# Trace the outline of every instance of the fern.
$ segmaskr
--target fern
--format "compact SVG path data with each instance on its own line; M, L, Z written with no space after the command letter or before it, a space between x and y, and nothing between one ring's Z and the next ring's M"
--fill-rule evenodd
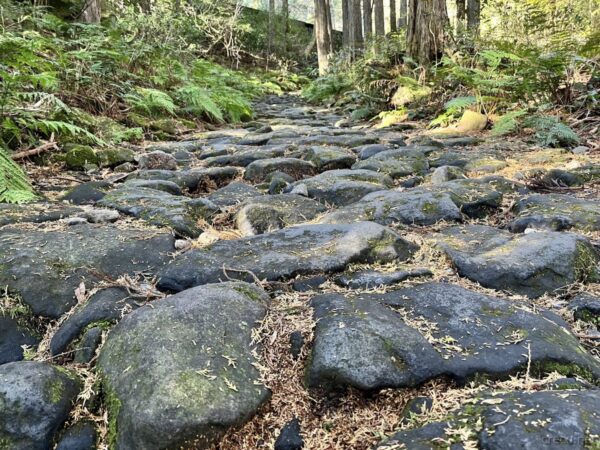
M491 131L493 135L499 136L506 135L517 131L520 125L519 119L524 116L528 111L521 109L520 110L512 111L501 116L499 120L495 122L493 127Z
M523 122L525 126L535 129L536 133L535 135L538 143L543 146L558 147L572 147L580 144L580 138L571 128L563 123L557 118L553 116L534 116Z
M211 98L225 114L229 121L235 123L248 119L252 117L252 109L251 105L241 92L232 88L222 87L211 92Z
M429 127L442 126L447 125L454 120L467 108L477 104L477 99L473 96L466 96L462 97L457 97L449 101L444 105L445 111L430 122Z
M135 91L130 93L125 96L125 99L137 112L151 116L155 116L164 113L171 115L175 115L176 106L172 98L166 93L157 89L143 88L137 88Z
M36 196L28 180L26 175L19 165L13 161L5 150L0 147L0 203L24 203L30 201L35 200Z
M59 121L40 119L31 119L26 122L28 128L40 131L47 135L54 133L60 135L74 137L84 137L88 140L98 145L107 145L103 141L85 129L70 123Z
M219 122L223 122L224 120L223 112L220 108L212 99L209 91L194 85L186 85L176 91L176 96L180 102L185 104L184 111L197 115L206 115Z

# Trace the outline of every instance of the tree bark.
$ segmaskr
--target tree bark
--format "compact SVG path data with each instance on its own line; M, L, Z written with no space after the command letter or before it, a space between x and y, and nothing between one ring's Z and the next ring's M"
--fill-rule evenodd
M375 19L375 34L378 36L385 36L385 18L384 13L383 0L373 0L373 7Z
M353 41L352 46L354 50L362 48L363 40L362 23L362 19L361 0L352 0L353 4L352 10L353 14Z
M407 31L407 52L409 56L420 64L427 65L438 60L442 56L445 43L445 28L448 22L448 17L445 0L409 0L409 13Z
M281 11L283 26L283 39L284 51L288 52L287 51L288 46L289 22L289 0L282 0Z
M342 0L342 16L343 34L343 38L342 40L344 48L349 48L350 44L350 28L351 30L350 21L350 13L349 2L352 0Z
M329 35L327 19L328 14L326 10L327 6L327 0L315 0L315 19L314 24L318 58L319 74L322 75L326 74L329 66L329 60L331 45L331 36Z
M333 32L333 26L332 15L331 0L326 0L326 5L325 9L327 17L327 33L329 37L329 54L333 53L334 49Z
M373 22L372 24L373 18L372 14L373 8L373 0L363 0L363 20L364 36L365 40L372 36L373 32Z
M400 0L400 15L398 23L400 29L401 28L406 28L407 24L407 17L408 13L407 9L407 0Z
M100 23L101 19L101 0L86 0L86 1L80 15L81 20L85 23Z
M275 24L275 0L269 0L268 23L267 49L268 57L269 58L273 51L274 36Z
M466 0L456 0L457 14L457 29L461 29L463 27L466 16Z
M467 5L467 28L470 33L475 36L479 36L480 22L480 16L481 4L480 0L468 0Z
M396 5L396 1L394 0L389 0L390 10L390 16L389 20L390 24L390 28L391 32L396 32L397 30L397 20Z

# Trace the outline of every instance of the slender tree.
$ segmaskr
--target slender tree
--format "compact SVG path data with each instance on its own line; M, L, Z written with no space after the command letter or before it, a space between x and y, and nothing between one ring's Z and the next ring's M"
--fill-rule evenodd
M86 23L100 23L101 19L101 0L86 0L82 9L80 15L81 20Z
M281 9L281 13L283 25L283 39L284 51L288 52L287 51L288 45L289 23L289 0L282 0Z
M409 0L409 13L407 31L407 52L409 56L420 63L425 65L435 61L440 58L443 52L445 43L445 28L448 22L448 17L445 0Z
M408 5L407 4L407 0L400 0L400 15L399 19L398 24L400 28L405 28L407 25L407 17L408 13L407 9Z
M268 22L267 41L267 46L268 60L273 51L274 36L275 30L275 0L269 0Z
M329 38L329 52L333 54L334 48L334 44L333 39L334 33L333 28L332 13L331 0L326 0L326 7L325 9L327 17L327 31Z
M385 35L385 20L384 11L383 0L373 0L373 6L375 21L375 33L377 36L381 36Z
M373 18L372 14L373 10L373 0L363 0L363 22L364 34L365 40L372 36L373 30Z
M317 47L319 71L320 75L326 74L329 66L329 60L331 49L331 37L329 33L328 23L328 13L326 9L328 4L326 0L315 0L315 18L314 22L316 43Z
M355 50L362 48L363 41L362 18L361 0L352 0L352 5L353 23L352 21L353 37L352 47L354 51Z
M349 2L352 0L342 0L342 17L343 37L342 39L344 48L349 48L350 44L350 11Z
M481 0L468 0L467 5L467 28L470 33L475 36L479 35L480 21Z
M397 20L396 1L394 0L389 0L390 11L390 15L389 19L390 23L390 28L391 32L396 32L397 30Z
M456 14L457 24L457 30L459 30L463 29L466 16L466 0L456 0L457 16Z

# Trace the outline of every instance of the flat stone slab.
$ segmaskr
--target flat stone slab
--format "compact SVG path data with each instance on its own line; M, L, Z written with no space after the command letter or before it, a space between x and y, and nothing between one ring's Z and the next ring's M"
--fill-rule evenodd
M202 231L199 225L199 220L207 221L213 216L220 211L220 208L209 200L202 198L192 199L149 188L125 186L119 189L109 192L98 204L102 206L112 208L124 213L143 220L155 226L171 228L181 235L192 237L198 237Z
M24 303L30 306L33 314L53 318L58 318L76 304L74 292L83 279L89 288L90 284L104 277L115 279L122 275L154 271L169 259L169 254L174 251L174 238L169 234L163 234L148 230L127 230L111 226L78 225L66 231L29 231L4 229L0 231L0 286L7 286L10 292L20 295Z
M565 229L575 228L586 231L595 231L600 230L600 201L581 199L569 195L553 194L533 194L518 200L513 208L516 218L509 226L512 232L522 232L528 228L543 229L559 231Z
M237 213L235 219L237 228L241 231L244 236L249 236L267 233L273 231L312 220L318 215L327 211L327 208L315 200L302 196L291 194L279 194L277 195L266 195L253 198L244 202Z
M287 193L303 183L307 188L308 196L321 202L337 206L344 206L358 201L369 193L384 190L393 187L393 180L387 175L368 170L354 170L343 169L337 170L327 171L313 177L296 182L286 189Z
M14 450L44 450L53 448L52 444L60 428L67 419L73 403L79 392L80 385L75 376L64 370L60 370L47 363L28 361L22 361L0 365L0 444L2 448Z
M110 433L116 439L110 444L116 449L151 448L208 448L232 427L240 426L251 417L269 396L269 392L260 381L260 374L255 365L258 361L253 354L261 349L252 343L254 329L265 316L268 297L263 290L247 283L221 283L194 288L143 307L128 315L112 329L99 357L98 367L102 376L109 407Z
M266 234L244 238L232 241L221 241L203 249L191 250L178 257L162 270L159 275L159 288L170 291L180 291L194 286L222 281L228 278L247 280L253 280L252 274L260 279L273 280L288 279L300 275L322 272L338 272L344 270L349 263L401 260L408 259L416 247L388 228L371 222L362 222L349 225L308 225L293 227Z
M261 148L251 147L240 149L234 147L232 152L224 155L209 157L205 158L204 162L208 167L223 166L232 166L245 167L258 160L276 158L284 156L290 147L283 145L283 146L265 147Z
M442 193L418 192L408 191L402 192L390 190L370 193L357 202L331 212L322 217L321 223L349 223L367 220L386 225L399 223L410 225L431 225L443 220L448 221L460 221L462 217L461 213L448 194Z
M311 162L296 158L274 158L255 161L248 165L244 174L244 179L256 182L264 181L270 173L277 172L282 172L292 177L297 180L314 175L317 171L316 166Z
M341 169L350 169L356 161L356 155L350 151L341 148L313 146L305 152L304 159L314 164L319 172Z
M594 448L600 432L600 390L578 391L515 392L502 394L488 394L465 406L445 421L432 423L416 429L399 432L375 448L379 450L399 448L427 450L440 449L440 443L452 442L452 448L461 448L476 441L481 449L557 449L569 448L575 449ZM469 442L464 439L468 434ZM458 429L464 432L459 434Z
M6 225L21 223L40 223L56 221L67 218L81 215L84 212L82 208L67 206L63 204L45 203L30 203L25 205L7 204L0 204L0 227Z
M448 377L460 383L465 383L480 376L503 379L527 368L530 348L532 372L542 375L557 370L570 375L581 375L593 380L600 379L600 364L585 350L568 330L567 325L559 316L544 310L534 313L526 305L480 294L454 285L442 283L427 283L382 294L365 294L344 296L339 294L328 294L315 297L311 303L317 323L312 353L307 370L307 380L311 386L334 390L349 386L364 390L375 390L392 387L414 387L434 377Z
M538 232L521 235L515 235L489 226L469 225L449 228L441 232L434 238L440 248L448 255L459 274L481 284L482 286L516 293L535 298L573 283L599 280L597 264L600 259L598 253L586 238L576 234L553 232Z
M412 175L423 174L430 168L424 151L414 149L406 147L398 149L384 151L376 154L365 160L361 160L352 166L353 169L371 170L387 174L393 178L400 178Z
M216 205L222 208L237 205L248 199L261 195L261 192L252 185L240 182L233 182L213 192L206 197L206 199L212 202Z
M158 180L172 181L182 188L192 193L205 192L225 185L242 175L243 169L236 167L210 167L206 168L198 168L186 170L168 171L170 170L143 170L135 172L129 175L127 179Z

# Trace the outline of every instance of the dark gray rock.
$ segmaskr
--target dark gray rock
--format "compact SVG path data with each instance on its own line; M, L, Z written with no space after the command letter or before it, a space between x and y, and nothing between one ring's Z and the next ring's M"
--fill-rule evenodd
M291 176L296 180L316 174L316 166L311 162L295 158L273 158L255 161L248 165L244 174L244 179L256 182L264 181L269 174L276 171L285 173Z
M173 155L160 151L154 151L149 153L143 154L138 157L138 166L140 170L177 170L177 161Z
M322 223L349 223L367 220L386 225L400 223L410 225L432 225L442 220L451 221L460 221L462 217L460 210L453 202L448 194L442 193L433 193L422 191L407 191L403 192L390 190L370 193L357 202L333 211L320 218Z
M573 312L575 320L581 320L595 324L600 329L600 298L587 293L581 293L573 298L568 307Z
M251 273L261 279L273 280L288 279L301 275L322 272L340 272L350 263L399 260L407 260L416 248L390 229L371 222L363 222L350 225L309 225L287 228L276 232L229 241L222 241L200 250L191 250L180 256L162 270L159 275L159 285L161 289L172 291L180 291L190 287L220 281L228 277L252 281Z
M486 287L513 292L533 297L537 297L576 282L593 281L598 279L596 264L600 259L596 251L585 237L573 234L554 232L538 232L521 235L516 235L486 226L471 225L462 227L453 227L442 231L437 237L438 246L447 254L460 274Z
M283 427L275 443L274 450L300 450L304 448L304 442L301 434L300 423L298 419L294 418Z
M351 151L334 147L323 147L313 146L305 154L304 159L314 164L318 172L323 172L328 170L345 169L350 169L356 160L356 156Z
M115 222L120 218L120 214L116 211L110 209L92 208L87 208L83 214L84 217L88 222L96 224L101 223L111 223Z
M464 174L460 168L452 166L440 166L434 170L431 176L431 184L439 184L456 179L462 179L466 178Z
M111 331L99 357L98 366L104 381L104 391L110 393L109 414L116 440L112 443L115 449L152 448L208 448L232 427L240 426L253 415L270 394L260 382L260 374L253 364L257 362L252 352L261 350L252 343L252 333L255 326L265 316L268 297L261 289L247 283L221 283L191 289L141 308L128 315Z
M93 327L85 331L75 351L74 362L80 364L88 364L93 358L102 340L102 328L98 327Z
M50 350L53 355L57 355L66 351L69 345L90 325L97 322L116 322L130 310L135 309L143 303L144 298L137 298L129 293L126 288L115 287L100 290L94 294L82 305L78 306L75 310L60 326L54 334L50 343Z
M429 168L428 162L426 158L426 150L420 150L413 148L406 147L400 149L384 151L376 154L365 160L361 160L352 166L353 169L357 169L370 170L383 173L395 178L400 178L413 175L426 173Z
M91 204L95 203L104 197L106 190L110 187L110 183L101 181L83 183L69 190L65 195L61 197L61 200L77 205Z
M359 160L364 160L369 158L382 152L394 149L394 146L382 144L372 144L368 145L362 146L353 149L357 153Z
M239 145L260 146L266 145L272 137L268 132L263 134L254 134L256 135L249 134L245 136L237 142Z
M19 361L23 359L23 350L22 346L36 346L39 340L32 331L25 327L20 325L17 321L4 313L0 313L0 365L15 361Z
M293 225L309 221L327 210L323 205L315 200L301 196L292 194L278 194L280 195L259 196L244 202L237 213L235 219L237 228L241 231L244 236L249 236L266 233L284 228Z
M195 140L179 141L164 142L152 144L148 146L146 150L149 152L160 151L166 153L172 154L176 153L180 151L195 152L200 151L203 147L207 141L200 139Z
M96 150L96 154L100 167L109 167L113 168L122 164L127 163L131 163L135 161L136 153L132 149L124 147L112 147L107 148L103 148Z
M513 449L542 449L558 450L566 448L581 449L593 447L600 432L600 391L594 391L536 392L515 392L503 394L481 396L474 404L467 405L443 422L430 423L420 428L399 432L375 448L382 450L398 447L419 450L432 450L440 448L440 442L454 442L453 448L466 448L461 445L466 443L461 435L456 432L459 428L473 431L469 438L477 442L480 448L490 450Z
M0 443L3 448L14 450L50 450L53 446L53 441L58 431L67 418L73 402L79 392L79 383L73 376L46 363L27 361L22 361L0 365Z
M600 202L598 201L577 198L569 195L555 194L533 194L518 200L513 209L517 219L509 226L513 232L520 232L527 228L533 228L557 230L567 229L571 227L586 231L595 231L600 230Z
M219 166L234 166L245 167L256 161L264 159L270 159L283 157L288 149L288 146L282 145L284 146L280 146L261 148L249 148L241 150L236 150L232 153L220 156L208 157L204 159L205 164L210 167Z
M411 278L424 277L433 275L429 269L417 269L413 270L388 272L366 271L357 272L350 274L344 274L338 277L334 280L339 286L355 289L367 289L380 286L396 284Z
M156 179L158 180L129 179L125 182L124 186L135 188L148 188L161 191L166 192L173 195L184 195L179 185L171 181Z
M213 192L205 198L219 207L228 207L236 205L248 199L261 195L261 192L253 186L242 182L233 182Z
M305 341L302 332L297 330L291 333L289 337L290 347L290 352L293 358L296 360L298 359L304 346Z
M0 227L7 225L19 223L40 223L51 222L78 216L82 214L83 209L75 207L52 203L30 203L25 205L11 204L0 204Z
M292 285L293 289L298 292L308 292L313 290L317 290L320 286L328 280L327 276L321 275L320 275L299 279L295 281Z
M95 425L91 422L78 422L63 433L61 438L55 449L56 450L93 450L97 448L96 443L97 435Z
M401 317L392 310L376 301L372 301L359 297L349 300L338 294L327 294L313 298L311 304L314 309L314 316L317 321L312 351L307 370L306 379L310 387L319 387L328 390L338 390L349 386L368 391L394 387L414 386L441 374L443 360L432 345L417 331L405 324Z
M208 221L213 216L219 212L220 208L209 200L201 198L192 199L185 197L172 195L166 192L148 188L144 188L124 186L107 194L98 204L106 207L113 208L121 212L143 220L155 226L171 228L179 234L192 237L198 237L202 231L198 224L199 219Z
M429 157L429 163L431 167L435 168L445 166L449 166L463 168L466 166L469 161L469 157L468 154L452 151L434 151Z
M344 206L358 201L369 193L379 191L393 187L393 181L389 176L379 173L367 170L335 170L325 172L314 177L305 179L289 186L285 191L289 192L297 186L303 183L307 188L308 196L317 200L323 203L339 206Z
M410 400L406 405L402 412L403 420L406 424L409 420L415 416L421 415L428 412L432 409L433 405L433 399L430 397L424 397L420 396Z
M21 296L23 302L31 307L33 314L51 318L58 318L76 304L74 292L84 278L88 287L93 283L101 279L115 279L122 275L146 272L152 273L170 258L169 254L174 250L174 238L168 234L161 234L147 230L128 230L105 225L98 227L87 225L81 225L65 231L44 231L0 230L0 286L8 286L9 291Z
M169 171L167 170L146 170L138 171L129 175L127 180L135 179L150 180L161 180L172 181L182 188L192 193L200 193L208 191L207 187L211 190L225 185L242 174L242 169L237 167L210 167L208 168L198 168L186 170Z
M525 368L529 360L533 374L543 375L556 370L567 375L581 375L593 380L600 379L600 363L587 352L570 332L567 323L557 315L538 307L536 313L531 312L530 305L513 302L471 291L455 285L444 283L426 283L418 286L407 288L380 295L374 294L365 298L380 301L402 313L403 316L436 324L432 332L438 352L444 357L443 369L445 373L461 383L481 375L491 378L505 378ZM531 360L528 355L528 345L531 350Z

